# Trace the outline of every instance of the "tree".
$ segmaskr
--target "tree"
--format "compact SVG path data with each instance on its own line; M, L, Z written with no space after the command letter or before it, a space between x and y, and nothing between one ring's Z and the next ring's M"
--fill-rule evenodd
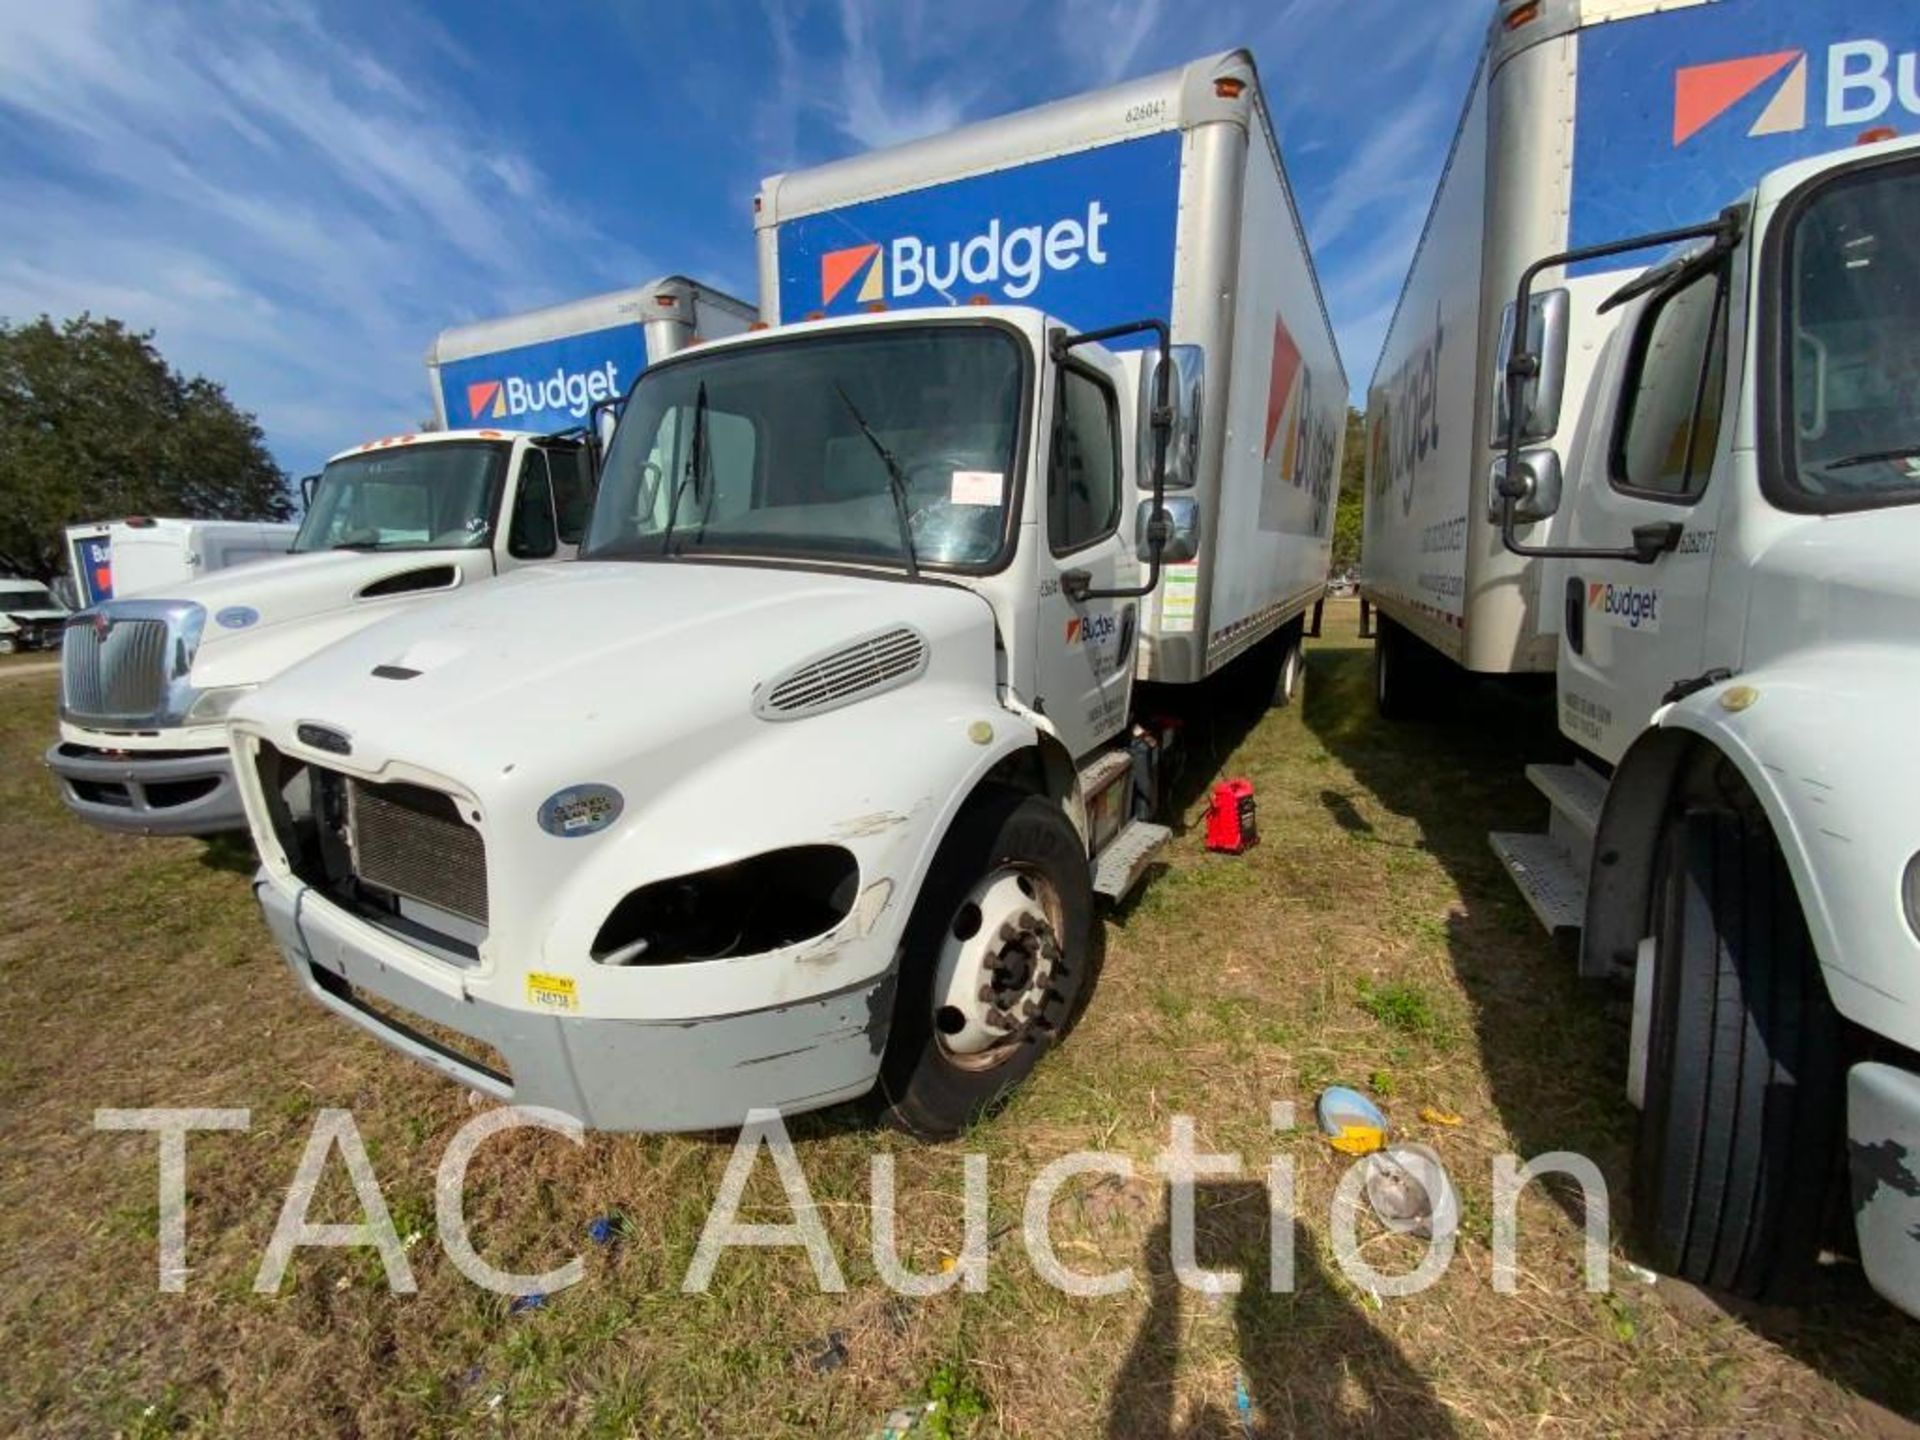
M47 317L16 326L0 321L0 568L48 582L64 567L64 526L140 513L214 519L284 520L294 513L286 477L272 459L254 417L234 407L219 384L203 377L184 377L172 369L154 347L151 334L132 331L119 321L81 315L57 325Z
M1358 566L1361 558L1367 429L1364 415L1350 407L1348 412L1339 491L1332 541L1332 569L1336 573Z

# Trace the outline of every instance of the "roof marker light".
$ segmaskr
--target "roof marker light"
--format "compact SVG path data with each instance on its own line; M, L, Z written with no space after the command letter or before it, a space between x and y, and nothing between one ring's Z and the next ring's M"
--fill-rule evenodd
M1237 76L1225 76L1215 79L1214 86L1217 97L1230 100L1238 98L1246 88L1246 80Z
M1512 31L1531 23L1541 15L1543 7L1542 0L1528 0L1528 2L1520 5L1507 13L1503 20L1504 29Z

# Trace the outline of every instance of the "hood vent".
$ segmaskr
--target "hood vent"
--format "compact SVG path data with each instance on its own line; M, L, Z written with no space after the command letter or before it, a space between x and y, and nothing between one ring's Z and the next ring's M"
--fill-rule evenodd
M442 564L401 572L370 583L358 592L358 598L364 600L449 588L456 582L457 572L455 566Z
M753 712L764 721L790 721L817 715L911 683L923 672L929 659L926 637L910 626L895 626L874 633L800 663L758 687L753 696Z

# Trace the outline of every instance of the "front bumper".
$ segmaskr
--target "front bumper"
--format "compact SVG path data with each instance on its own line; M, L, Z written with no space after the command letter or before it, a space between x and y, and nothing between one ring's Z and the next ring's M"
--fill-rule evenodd
M106 830L146 835L203 836L246 830L246 819L228 751L108 752L64 741L47 750L44 761L59 779L62 797L70 810L85 822Z
M438 988L402 971L364 944L333 910L303 887L289 895L262 873L253 885L265 919L296 979L311 997L408 1056L475 1090L515 1104L552 1106L599 1130L662 1132L735 1128L751 1108L774 1107L791 1114L857 1097L872 1089L892 1007L892 977L788 1006L716 1018L650 1021L536 1013L478 997L463 987ZM407 1021L410 1016L453 1035L449 1042Z
M1920 1318L1920 1074L1885 1063L1855 1064L1848 1073L1847 1096L1848 1150L1853 1209L1862 1262L1869 1282L1883 1297L1909 1314Z

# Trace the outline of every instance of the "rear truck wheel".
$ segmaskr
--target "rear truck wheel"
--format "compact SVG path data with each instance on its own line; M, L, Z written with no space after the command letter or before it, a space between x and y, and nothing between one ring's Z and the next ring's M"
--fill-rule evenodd
M1671 820L1661 842L1653 906L1647 1072L1633 1177L1633 1219L1644 1254L1662 1272L1749 1298L1784 1299L1803 1289L1817 1263L1831 1189L1841 1173L1839 1131L1843 1103L1840 1022L1828 999L1790 875L1767 822L1757 814L1717 808L1688 810Z
M1089 866L1080 837L1056 803L1011 791L991 790L968 802L940 847L906 929L891 1035L881 1068L878 1095L885 1122L926 1140L950 1139L1020 1082L1061 1035L1073 1016L1091 967L1094 916Z
M10 655L16 653L18 647L18 643L15 637L10 635L0 635L0 655Z
M1286 708L1296 702L1304 672L1304 621L1297 617L1281 630L1283 653L1277 682L1272 701L1274 708Z
M1424 671L1428 668L1420 663L1419 642L1406 629L1380 614L1376 620L1374 667L1376 707L1380 716L1390 721L1406 721L1419 718L1422 713Z

